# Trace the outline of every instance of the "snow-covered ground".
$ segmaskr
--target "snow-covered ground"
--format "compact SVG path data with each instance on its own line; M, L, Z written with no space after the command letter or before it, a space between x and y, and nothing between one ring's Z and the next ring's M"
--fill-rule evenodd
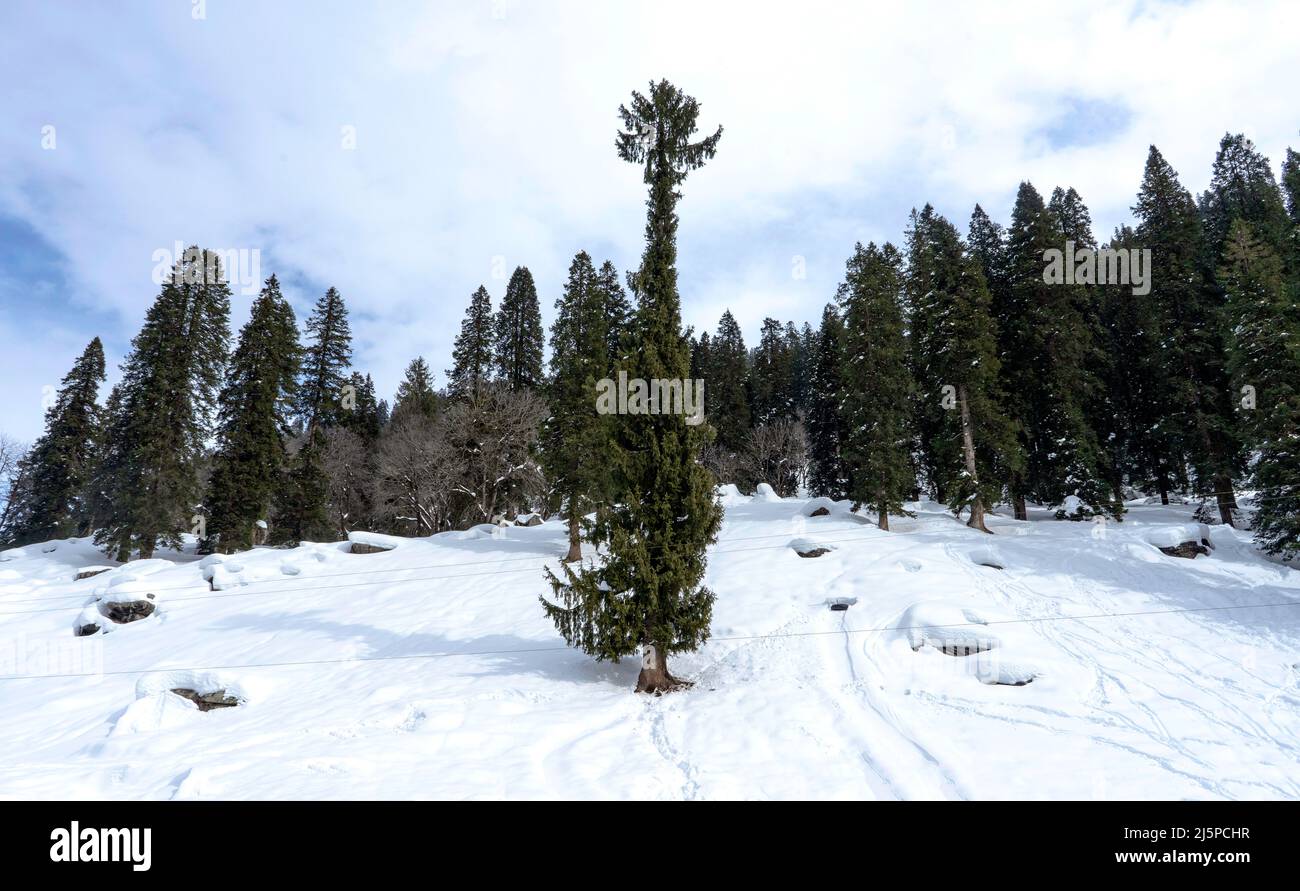
M656 698L633 694L637 660L602 665L563 645L538 605L544 566L566 550L563 524L474 530L419 539L363 538L388 552L351 554L347 542L260 550L216 560L175 553L73 581L82 567L110 565L87 541L62 541L0 553L0 675L0 693L0 798L1296 798L1300 792L1300 573L1261 558L1242 531L1192 524L1189 507L1134 506L1123 525L1059 522L1038 511L1028 523L992 516L993 537L970 530L929 502L884 534L840 503L731 496L707 581L717 594L712 641L699 652L673 658L672 671L696 681L693 691ZM108 605L150 594L157 608L145 619L80 638L73 631ZM1165 556L1155 548L1208 534L1214 550L1193 560ZM234 695L240 706L201 711L173 688ZM853 603L843 612L827 608L838 597Z

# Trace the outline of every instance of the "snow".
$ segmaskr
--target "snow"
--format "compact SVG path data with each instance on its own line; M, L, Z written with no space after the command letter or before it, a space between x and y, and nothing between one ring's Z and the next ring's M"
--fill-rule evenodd
M990 515L991 536L971 530L936 503L911 504L915 518L892 517L890 533L834 501L827 516L807 517L821 502L746 496L724 489L725 519L705 579L716 595L712 640L696 653L672 657L672 671L697 682L692 691L655 698L633 694L639 659L600 664L563 644L537 604L568 545L564 523L502 529L492 525L416 539L354 533L349 539L396 548L361 557L340 541L195 559L192 545L74 583L79 568L106 563L89 542L69 540L0 552L0 798L175 799L262 798L1138 798L1300 798L1300 572L1262 558L1245 531L1194 523L1191 505L1131 504L1122 524L1054 521L1050 509L1032 508L1028 523ZM102 599L149 595L161 606L152 616L92 636L74 637L76 619ZM1166 557L1153 544L1200 539L1205 532L1215 548L1195 561ZM232 694L238 706L204 711L171 690ZM798 557L793 542L834 549L816 560Z

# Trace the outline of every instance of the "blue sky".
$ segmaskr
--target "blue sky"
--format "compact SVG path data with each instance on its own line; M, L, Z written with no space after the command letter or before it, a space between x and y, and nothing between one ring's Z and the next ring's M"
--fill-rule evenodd
M480 0L436 4L210 0L104 3L13 1L0 7L0 259L0 432L29 440L40 432L42 388L56 384L91 336L103 337L113 372L156 292L154 253L177 243L259 251L262 277L277 272L302 318L325 287L337 286L352 309L356 364L391 395L407 360L422 353L441 375L470 292L483 283L498 300L516 263L532 268L548 322L571 256L582 248L625 269L639 260L644 195L638 172L613 154L617 105L652 78L668 77L702 101L702 128L726 127L716 160L688 180L681 209L680 278L686 322L711 328L729 306L752 341L765 315L816 322L856 240L900 240L909 209L929 201L963 227L976 200L1004 221L1019 180L1078 188L1102 236L1127 220L1148 144L1158 144L1193 190L1203 188L1218 139L1225 130L1247 132L1276 163L1300 124L1288 85L1300 74L1300 3L1076 3L1028 4L617 3ZM232 328L243 325L251 296L236 296Z

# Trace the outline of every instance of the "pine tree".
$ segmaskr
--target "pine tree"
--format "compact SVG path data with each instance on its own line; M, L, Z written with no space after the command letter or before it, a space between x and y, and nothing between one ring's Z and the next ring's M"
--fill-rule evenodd
M694 379L705 380L707 386L707 375L711 360L711 345L709 331L702 331L698 340L692 339L690 350L690 376Z
M305 432L310 434L319 428L340 424L345 412L341 404L348 378L346 373L351 361L351 335L347 309L337 290L331 287L317 302L306 326L309 343L303 354L301 382L298 389L296 408Z
M1195 202L1155 146L1150 147L1143 181L1133 211L1140 224L1136 228L1137 242L1151 252L1151 299L1159 320L1159 355L1164 358L1167 388L1162 401L1166 414L1159 428L1168 443L1165 453L1184 456L1193 468L1197 492L1216 498L1221 522L1233 524L1233 477L1240 469L1223 344L1225 324L1221 297L1214 286L1203 224Z
M1017 357L1003 383L1019 415L1017 419L1025 458L1023 489L1017 486L1012 496L1031 495L1042 504L1059 505L1057 517L1066 517L1065 498L1078 497L1079 507L1068 514L1071 520L1102 513L1118 517L1121 507L1112 497L1101 460L1101 450L1084 409L1095 390L1095 378L1088 364L1095 351L1089 325L1082 311L1080 290L1044 271L1048 251L1066 252L1067 234L1092 242L1085 212L1065 225L1028 182L1020 184L1008 239L1011 309L1020 314L1015 332L1022 339L998 352Z
M122 379L109 403L105 450L95 476L96 543L125 563L136 550L142 558L150 558L158 545L180 548L184 531L192 529L201 494L197 472L211 428L228 349L230 292L216 253L191 247L177 264L148 313L122 368Z
M1102 323L1099 345L1111 359L1102 365L1100 380L1111 415L1108 423L1096 422L1099 433L1105 431L1109 464L1115 480L1128 482L1141 491L1158 491L1167 505L1171 483L1180 478L1182 461L1165 420L1169 410L1169 358L1161 348L1161 318L1151 294L1136 294L1129 284L1114 283L1096 286L1100 292L1098 315ZM1118 230L1107 247L1115 251L1141 250L1136 233L1127 226Z
M991 297L991 309L997 330L997 353L1001 369L998 384L1003 409L1018 443L1024 442L1024 427L1020 420L1028 414L1021 395L1016 388L1017 379L1022 373L1021 363L1028 319L1023 307L1019 306L1012 288L1012 266L1005 228L990 218L978 203L972 212L967 239L970 252L980 265ZM1010 451L1011 462L1010 466L998 466L993 470L996 477L1007 482L1006 494L1011 503L1015 519L1028 520L1024 489L1022 448L1018 446Z
M209 545L227 553L250 548L257 542L256 523L268 521L271 502L287 460L284 443L289 434L289 413L296 387L300 361L296 321L292 308L281 293L277 278L272 274L257 297L227 369L225 385L219 399L218 441L205 501Z
M925 427L922 437L923 458L932 482L956 513L970 507L968 526L988 533L984 520L985 508L996 501L1003 488L994 480L994 467L1017 469L1017 454L1010 426L1001 408L996 332L989 292L978 260L967 253L955 228L928 204L919 212L914 212L908 234L908 264L906 286L910 354L916 380L919 406L918 423Z
M453 351L453 368L447 371L449 396L455 399L465 398L491 379L494 340L492 311L490 297L485 287L480 286L473 294L459 333L455 340Z
M705 375L707 381L706 398L710 423L715 429L719 446L733 452L743 449L751 426L750 401L747 384L748 372L748 354L740 327L730 311L726 310L721 317L715 334L710 341L709 366Z
M606 300L590 257L584 250L573 258L564 292L556 304L557 315L551 330L550 381L546 391L551 415L544 423L541 436L543 468L554 492L559 496L568 520L569 548L565 562L580 561L582 517L610 495L609 472L612 456L613 419L596 411L597 382L610 376L607 329Z
M888 529L889 514L907 515L903 504L915 485L911 456L910 409L915 389L908 369L901 302L902 290L902 256L892 244L862 246L859 242L846 265L845 279L837 295L844 312L843 355L843 396L840 409L844 433L843 457L850 498L876 512L880 529Z
M377 400L375 385L370 375L354 371L350 376L349 383L352 389L354 403L350 408L345 400L343 407L345 411L340 425L361 437L366 443L373 443L380 435L383 428L387 423L387 404Z
M1224 134L1214 162L1210 185L1197 201L1204 221L1207 248L1216 261L1223 256L1224 246L1234 221L1239 219L1251 224L1254 236L1282 257L1288 247L1290 224L1282 193L1274 177L1270 163L1243 134Z
M513 390L524 389L536 390L542 383L544 337L537 292L531 272L521 265L514 270L494 322L495 344L495 360L498 378Z
M91 531L87 493L102 421L101 412L96 400L99 386L105 379L105 359L101 342L97 336L90 342L61 383L53 404L46 410L44 431L20 461L17 472L22 485L8 496L6 536L16 545L86 535Z
M769 424L793 418L795 414L794 375L794 359L784 327L776 319L766 318L763 323L759 344L755 353L751 370L752 420L755 426Z
M790 321L786 326L786 338L790 354L791 376L791 395L795 416L801 417L805 415L808 409L811 394L810 381L814 354L813 349L814 339L810 326L806 323L800 328Z
M614 264L606 259L597 273L596 286L604 301L605 330L610 369L617 367L623 362L626 352L623 341L628 332L634 316L634 310Z
M549 576L560 604L542 603L566 641L599 659L619 659L642 648L643 658L637 690L658 693L684 686L668 672L668 654L697 648L708 638L714 594L701 584L706 566L705 549L715 538L721 519L710 474L697 461L709 432L706 425L691 426L680 413L617 415L614 463L620 501L598 519L592 538L607 549L603 564L577 572L566 566L565 581ZM677 200L684 177L713 157L722 130L696 143L689 141L696 128L699 104L664 80L651 86L649 97L634 92L631 107L619 106L624 128L616 139L620 158L643 166L649 191L645 252L633 283L638 302L635 323L638 340L627 361L630 379L684 379L689 371L689 356L682 332L676 268Z
M1253 226L1240 218L1233 223L1225 245L1225 262L1219 277L1227 291L1230 323L1229 368L1234 389L1242 394L1241 424L1254 457L1251 468L1257 488L1257 508L1251 526L1259 547L1288 561L1300 554L1300 308L1288 288L1282 260L1268 244L1255 236Z
M847 497L847 476L843 456L845 436L841 407L844 396L843 357L844 325L834 305L828 304L824 309L811 361L809 407L806 421L809 444L810 467L807 487L813 496L841 499Z
M434 390L432 374L423 357L417 357L409 363L396 393L392 413L393 417L397 418L409 412L417 413L429 419L436 417L438 410L438 400Z
M294 544L306 540L328 540L335 531L328 514L329 490L328 479L323 463L327 429L345 423L349 411L343 403L350 377L348 373L351 359L351 335L347 309L337 290L331 287L317 303L307 323L308 344L303 351L302 373L297 396L297 409L303 432L296 452L289 461L275 497L275 522L271 540L280 543Z

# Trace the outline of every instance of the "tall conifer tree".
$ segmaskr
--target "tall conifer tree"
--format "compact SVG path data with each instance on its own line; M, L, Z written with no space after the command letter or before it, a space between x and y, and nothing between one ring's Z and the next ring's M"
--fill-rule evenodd
M844 434L844 461L850 498L876 512L880 529L888 529L889 514L906 515L903 505L915 482L911 459L912 436L910 418L914 389L907 363L902 306L902 256L892 244L862 246L859 242L846 265L845 280L838 291L845 318L843 340L844 382L841 412Z
M495 343L494 352L498 378L513 390L538 388L542 382L544 336L536 287L531 272L521 265L514 270L494 322Z
M19 491L8 493L12 502L7 509L6 534L17 544L86 535L91 529L87 495L102 423L101 412L96 400L99 386L105 379L105 358L101 342L97 336L90 342L63 379L52 404L46 411L44 431L19 463L18 476L22 481Z
M459 333L453 346L453 368L448 370L448 393L452 398L461 399L476 391L491 379L493 359L494 331L490 297L485 287L480 286L473 294Z
M567 641L600 659L618 659L641 649L643 656L637 690L658 693L684 686L668 672L668 654L697 648L708 638L714 594L701 584L706 564L705 549L715 538L721 519L711 476L698 462L699 450L708 438L708 427L688 425L683 414L639 414L618 415L615 469L620 501L599 519L593 539L606 548L603 564L577 572L566 566L564 581L550 575L559 605L542 600L545 609ZM698 103L664 80L652 85L648 96L633 92L632 104L618 109L625 128L616 137L619 157L641 166L649 189L646 247L640 268L633 280L638 306L634 324L638 340L627 361L630 379L684 379L689 371L689 355L681 324L676 265L677 202L684 177L714 156L722 129L697 143L689 141L697 129Z
M847 477L844 460L845 427L843 421L842 404L845 394L843 367L845 359L844 344L845 333L843 321L833 304L828 304L824 309L811 362L809 408L806 420L810 463L808 489L813 496L841 499L847 497Z
M197 472L212 425L228 350L230 293L217 253L190 247L175 267L149 311L122 367L122 379L110 401L105 450L96 475L97 543L122 562L137 552L141 558L151 557L158 545L180 548L183 533L193 528L201 494Z
M205 501L208 542L225 553L248 549L255 543L255 524L269 520L269 509L286 463L285 441L289 435L289 416L301 360L295 316L291 307L281 293L278 281L273 274L266 282L252 309L227 369L225 385L219 399L218 441Z

